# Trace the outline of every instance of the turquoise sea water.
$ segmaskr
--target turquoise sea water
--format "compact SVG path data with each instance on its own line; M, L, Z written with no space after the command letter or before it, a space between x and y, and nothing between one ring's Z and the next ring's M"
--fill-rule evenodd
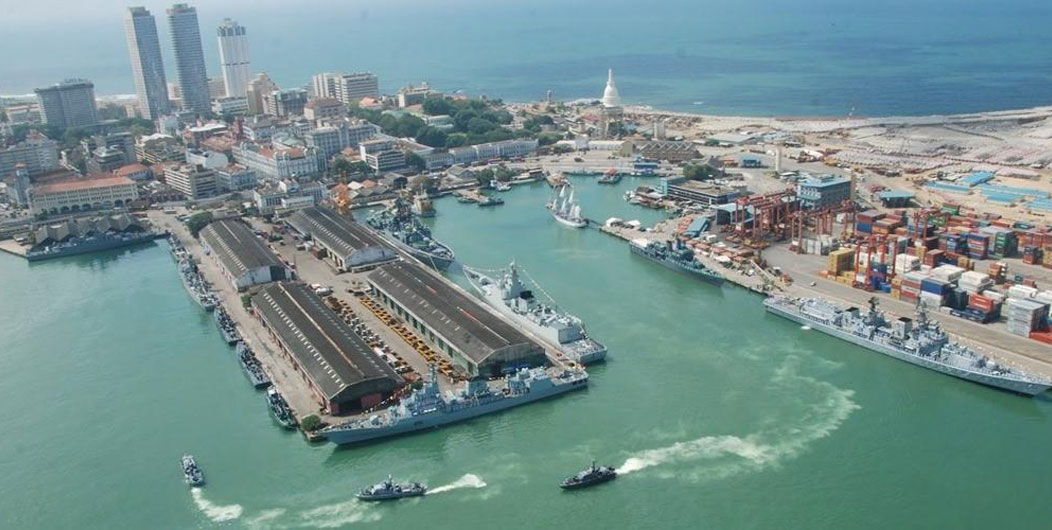
M488 269L515 259L560 305L584 318L592 334L610 347L610 362L595 368L589 390L441 430L348 450L308 445L297 435L280 430L268 416L261 395L251 389L209 318L187 298L165 245L34 264L0 254L0 474L0 528L421 528L491 529L507 528L1033 528L1050 519L1052 401L1005 394L896 362L765 314L757 297L735 288L709 286L631 255L623 242L593 230L571 230L555 223L543 209L548 187L538 183L503 194L506 205L490 209L438 200L435 233L455 249L461 262ZM661 214L626 204L620 194L641 182L627 178L618 186L603 186L575 178L585 214L598 219L615 216L653 223ZM351 499L355 489L390 474L446 488L425 498L383 505L365 505ZM620 467L625 475L611 484L575 493L560 492L557 482L594 459ZM186 451L197 455L210 482L195 498L184 485L176 461Z
M384 92L425 79L439 88L522 101L542 99L549 88L559 100L600 96L608 67L615 68L625 101L679 111L752 115L871 115L953 113L1047 105L1052 84L1052 46L1048 45L1047 28L1052 26L1052 4L1043 0L978 1L974 0L890 0L870 3L853 0L765 0L761 2L728 2L720 0L673 0L643 3L626 0L571 2L550 0L499 2L477 0L373 2L297 1L197 1L210 76L219 76L214 29L224 16L235 18L248 28L253 71L265 70L283 87L303 86L316 72L369 70L379 74ZM29 43L0 61L0 94L24 93L72 75L93 79L100 94L134 92L120 18L126 3L110 0L74 5L56 0L11 5L14 16L0 17L0 32L8 43ZM146 5L157 17L170 80L174 81L163 3Z

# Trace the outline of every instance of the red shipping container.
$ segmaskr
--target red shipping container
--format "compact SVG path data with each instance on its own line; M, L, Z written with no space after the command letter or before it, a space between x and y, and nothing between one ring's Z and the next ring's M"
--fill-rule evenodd
M977 294L973 294L969 296L968 306L988 313L993 311L995 304L993 300L989 298Z

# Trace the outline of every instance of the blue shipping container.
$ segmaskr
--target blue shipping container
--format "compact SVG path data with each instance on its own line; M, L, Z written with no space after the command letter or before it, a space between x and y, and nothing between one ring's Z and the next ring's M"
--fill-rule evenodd
M947 293L950 288L950 284L942 280L932 278L928 278L921 281L921 291L943 295Z

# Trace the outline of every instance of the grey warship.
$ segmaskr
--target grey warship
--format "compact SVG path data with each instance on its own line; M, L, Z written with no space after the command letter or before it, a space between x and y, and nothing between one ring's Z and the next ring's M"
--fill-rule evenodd
M877 298L870 298L868 310L864 312L855 306L845 309L821 299L775 296L765 299L764 304L767 311L807 326L813 329L903 361L949 375L991 387L1029 396L1041 394L1052 386L1051 382L1021 371L1003 366L963 345L952 341L936 322L929 319L924 303L918 305L915 319L902 317L890 322L879 308Z
M634 239L630 243L631 252L661 264L671 269L682 272L716 285L720 285L725 280L724 276L700 263L689 248L685 247L677 240L668 243L664 243L643 239Z
M516 265L513 261L508 267L493 272L491 276L479 269L464 267L465 274L472 286L486 302L499 311L526 327L529 331L556 346L568 359L581 364L588 364L605 360L607 348L588 336L580 318L557 309L554 305L541 302L534 291L523 283Z
M422 496L427 492L427 488L418 482L395 483L389 475L387 480L372 486L362 489L356 496L358 499L366 501L383 501L401 499L401 498Z
M564 480L560 483L560 487L564 489L580 489L592 486L613 480L617 477L617 472L613 467L605 466L599 466L593 461L590 467L582 471L575 475Z
M366 221L367 225L376 230L387 240L400 249L410 254L424 263L438 270L446 270L455 258L453 250L433 237L429 228L421 222L417 216L412 213L410 204L404 199L400 197L395 199L391 207L372 214Z

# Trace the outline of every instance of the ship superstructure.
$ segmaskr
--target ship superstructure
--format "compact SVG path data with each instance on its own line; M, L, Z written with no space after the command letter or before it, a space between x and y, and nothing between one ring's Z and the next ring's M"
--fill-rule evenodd
M320 431L330 442L340 445L354 444L438 427L510 408L586 387L589 375L582 369L524 368L491 383L480 379L470 380L463 386L454 391L440 392L436 370L433 364L425 383L394 406Z
M421 222L418 217L414 215L408 201L397 197L390 208L376 212L367 219L366 224L375 229L387 240L402 250L410 254L424 263L438 270L445 270L455 259L453 250L433 237L429 228Z
M577 228L585 227L587 222L582 215L580 206L575 197L575 190L569 182L565 182L553 189L552 197L546 205L546 206L556 220L562 224L570 227Z
M914 319L903 317L890 322L880 308L876 298L871 298L867 311L854 307L842 308L822 299L778 296L766 299L764 304L767 311L800 323L811 328L901 360L939 372L992 387L1032 396L1043 393L1052 386L1052 382L997 363L988 357L952 340L941 328L938 322L928 318L925 304L918 305Z
M463 267L472 286L486 302L505 315L510 317L536 335L559 348L568 359L577 363L586 364L602 361L607 353L606 347L589 337L580 318L559 310L551 299L545 295L550 303L542 302L537 295L544 292L533 282L536 289L532 289L523 282L521 272L513 261L507 268L494 271L489 276L483 270Z
M698 261L692 250L684 246L677 240L665 243L644 239L636 239L631 241L629 247L633 253L659 263L671 269L686 273L710 283L717 285L722 284L725 279L723 275L707 267Z

